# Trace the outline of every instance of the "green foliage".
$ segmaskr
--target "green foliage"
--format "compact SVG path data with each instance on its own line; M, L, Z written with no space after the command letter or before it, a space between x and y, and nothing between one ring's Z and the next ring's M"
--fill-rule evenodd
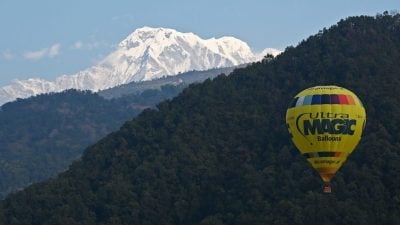
M82 158L55 179L33 185L22 191L11 195L1 202L0 222L7 225L28 224L193 224L222 224L237 225L260 224L305 224L309 225L332 224L400 224L400 127L400 99L397 95L400 82L400 15L381 15L376 17L353 17L341 21L330 29L326 29L302 42L296 47L290 47L282 54L273 59L255 63L245 68L235 70L229 77L223 76L197 84L191 85L176 98L159 104L157 110L146 110L137 117L86 150ZM284 117L287 104L297 92L311 86L334 84L345 87L357 93L366 107L368 119L364 137L359 146L333 180L333 193L329 195L322 194L320 179L293 146L286 129Z
M91 92L70 90L57 94L46 94L24 100L20 99L14 102L3 105L0 111L0 199L4 198L7 194L27 186L32 183L54 176L67 169L71 162L80 158L85 147L94 143L102 137L121 126L123 122L135 116L145 108L153 107L162 100L175 96L182 90L183 86L164 85L158 90L146 90L138 95L129 95L117 99L107 100Z

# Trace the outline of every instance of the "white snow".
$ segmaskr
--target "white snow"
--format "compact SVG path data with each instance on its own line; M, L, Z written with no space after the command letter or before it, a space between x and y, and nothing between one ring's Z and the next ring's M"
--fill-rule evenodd
M192 70L205 70L213 68L232 66L260 60L268 53L275 55L280 54L281 51L274 49L266 49L260 54L254 53L246 43L233 37L227 37L203 39L192 33L185 33L179 32L173 29L144 27L136 30L125 39L121 41L115 51L111 53L104 59L96 65L72 75L63 75L59 77L54 81L49 81L37 78L25 80L13 80L9 86L0 87L0 105L18 98L25 98L34 95L51 92L59 92L71 88L96 91L109 88L134 81L142 81L155 79L168 75L173 75Z

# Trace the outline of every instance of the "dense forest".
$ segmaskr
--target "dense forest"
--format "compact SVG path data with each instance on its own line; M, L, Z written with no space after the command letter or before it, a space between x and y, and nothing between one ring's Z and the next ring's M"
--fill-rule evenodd
M400 224L400 99L398 95L400 84L400 15L390 15L386 13L375 17L363 16L347 18L299 43L297 47L288 47L284 53L275 58L267 57L262 61L234 71L230 76L221 76L203 83L191 85L175 98L161 103L154 109L148 109L113 133L86 149L82 159L73 163L69 170L45 182L32 185L24 190L10 195L1 202L0 223L9 225L30 224L146 224L185 225L194 224L209 225L290 224L319 225ZM332 181L333 194L322 194L320 177L293 146L286 128L284 117L287 105L297 92L311 86L332 84L345 87L357 93L367 110L367 123L362 141Z
M151 89L145 90L138 94L127 95L121 98L110 100L106 100L98 95L90 92L70 90L59 93L44 94L26 99L20 99L14 102L3 105L0 111L0 199L4 198L8 193L22 188L32 183L54 176L68 168L72 161L79 159L87 146L94 143L108 133L117 129L127 120L131 119L145 108L153 107L162 100L176 96L182 90L184 86L165 85L155 90Z

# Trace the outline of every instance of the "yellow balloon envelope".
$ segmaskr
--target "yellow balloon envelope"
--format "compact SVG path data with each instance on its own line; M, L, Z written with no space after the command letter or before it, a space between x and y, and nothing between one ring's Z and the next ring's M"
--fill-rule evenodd
M316 86L304 90L297 94L288 107L286 114L286 121L289 132L295 145L307 159L314 169L316 169L325 183L329 183L332 178L359 142L366 122L366 112L359 98L352 92L344 88L336 86Z

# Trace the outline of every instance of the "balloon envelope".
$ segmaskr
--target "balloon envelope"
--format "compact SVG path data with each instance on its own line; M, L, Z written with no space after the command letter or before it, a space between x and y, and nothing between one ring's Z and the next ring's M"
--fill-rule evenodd
M317 170L324 182L329 182L359 142L366 122L366 112L359 98L352 92L344 88L336 86L316 86L304 90L297 94L289 105L286 114L286 121L289 132L291 134L292 140L303 156L305 156L313 168Z

